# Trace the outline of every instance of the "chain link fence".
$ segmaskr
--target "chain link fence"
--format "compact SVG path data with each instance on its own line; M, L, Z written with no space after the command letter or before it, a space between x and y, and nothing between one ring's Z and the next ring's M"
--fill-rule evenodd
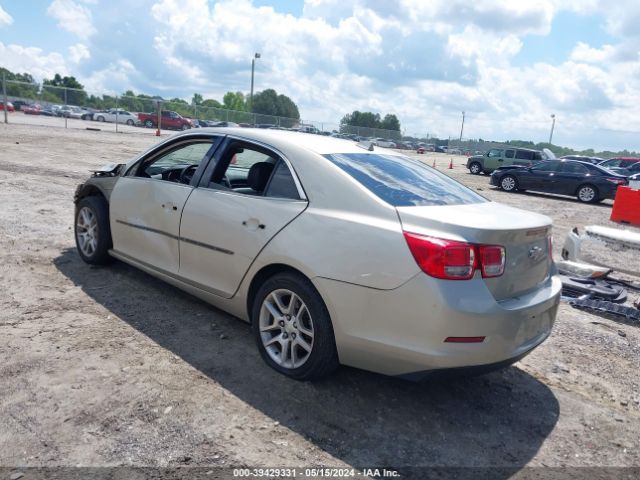
M378 138L397 141L401 139L400 132L380 129L342 125L336 123L283 117L227 109L203 104L191 104L182 100L166 100L159 97L145 96L113 95L76 89L6 80L2 85L2 103L10 102L16 111L5 111L5 122L55 126L63 126L67 128L96 128L109 131L132 131L146 127L151 132L161 129L181 129L231 124L237 124L244 127L252 127L299 130L310 133L338 136L355 140Z

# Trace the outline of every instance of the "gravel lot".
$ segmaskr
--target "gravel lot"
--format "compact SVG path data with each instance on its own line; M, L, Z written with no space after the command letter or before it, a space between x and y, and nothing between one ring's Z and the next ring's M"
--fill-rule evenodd
M277 374L262 363L246 324L120 262L106 268L88 268L76 255L72 231L74 187L88 176L87 169L114 161L123 161L158 140L147 133L111 133L14 124L0 124L0 352L0 466L228 466L307 466L316 465L372 467L445 466L507 467L517 470L527 466L640 466L640 328L561 306L554 333L545 344L513 367L481 377L415 384L344 367L323 383L297 383ZM489 187L487 176L471 176L463 167L464 157L454 157L454 170L445 169L452 157L434 154L419 157L492 199L552 216L556 257L570 228L590 224L609 225L610 203L584 206L571 199L538 194L507 194ZM638 256L619 257L627 267L640 271Z

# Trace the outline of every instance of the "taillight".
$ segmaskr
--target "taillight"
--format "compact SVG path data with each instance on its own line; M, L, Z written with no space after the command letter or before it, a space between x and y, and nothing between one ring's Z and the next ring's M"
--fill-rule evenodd
M437 278L453 280L464 280L472 278L476 269L480 269L483 277L487 278L500 276L504 273L505 261L505 250L503 246L487 245L478 245L426 236L412 233L403 232L410 250L419 267L430 276Z
M505 263L505 250L503 246L481 245L477 247L479 251L479 261L483 278L487 278L500 276L504 273Z
M612 178L606 178L606 180L617 185L622 185L626 184L626 180L622 179Z

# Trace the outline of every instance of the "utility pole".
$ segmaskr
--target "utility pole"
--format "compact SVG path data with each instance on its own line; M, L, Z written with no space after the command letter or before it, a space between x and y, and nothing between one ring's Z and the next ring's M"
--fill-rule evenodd
M462 111L462 121L461 126L460 137L459 141L462 142L464 126L465 118L465 113L466 112Z
M2 85L3 97L4 123L7 124L8 122L8 108L7 104L6 83L6 74L3 70Z
M256 52L254 55L254 58L252 58L251 79L250 99L249 102L249 111L252 112L253 110L253 101L254 83L255 61L255 60L260 58L261 54ZM255 119L254 122L255 124Z
M552 140L554 131L555 123L555 114L551 114L552 122L552 124L549 139L549 144L552 144Z

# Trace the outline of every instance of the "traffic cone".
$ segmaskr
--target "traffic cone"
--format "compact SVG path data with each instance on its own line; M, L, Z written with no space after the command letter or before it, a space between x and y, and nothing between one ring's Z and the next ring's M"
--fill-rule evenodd
M453 161L451 158L450 163L448 169L453 169Z
M160 130L158 127L155 134L155 136L160 136Z
M436 161L434 158L432 166L434 168L436 168Z

